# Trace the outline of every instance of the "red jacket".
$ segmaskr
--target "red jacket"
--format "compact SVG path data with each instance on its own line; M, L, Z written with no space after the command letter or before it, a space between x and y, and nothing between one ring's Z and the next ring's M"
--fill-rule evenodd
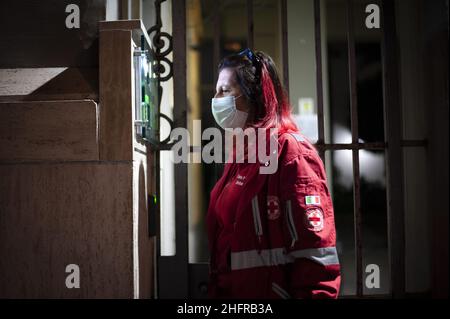
M260 163L250 164L226 163L223 175L212 190L207 218L208 235L211 258L210 263L209 296L216 298L336 298L339 292L340 282L340 268L335 245L336 239L333 206L326 182L326 177L322 162L313 146L298 133L285 133L278 137L278 168L276 173L269 175L259 174Z

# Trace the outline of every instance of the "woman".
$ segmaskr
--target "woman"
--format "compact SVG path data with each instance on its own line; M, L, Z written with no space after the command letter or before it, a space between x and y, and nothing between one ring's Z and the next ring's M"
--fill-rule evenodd
M220 64L215 96L212 100L212 112L218 124L223 128L242 128L277 129L278 150L277 154L278 168L274 174L260 174L261 163L227 163L222 176L212 190L207 218L209 246L211 256L209 294L211 298L337 298L340 285L340 268L335 245L335 232L333 206L326 182L326 177L321 160L314 148L299 132L291 117L290 106L272 59L263 52L255 52L248 49L239 54L226 57Z

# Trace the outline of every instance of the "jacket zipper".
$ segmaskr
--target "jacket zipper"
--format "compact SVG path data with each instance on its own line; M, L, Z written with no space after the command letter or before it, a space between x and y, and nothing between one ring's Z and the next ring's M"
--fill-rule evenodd
M293 247L295 243L298 239L298 235L296 229L292 214L292 205L291 200L287 200L289 201L286 201L286 216L288 227L291 237L292 241L291 242L291 248Z
M258 196L256 195L252 200L252 207L254 224L255 228L255 232L258 237L258 241L260 245L261 243L261 238L263 234L262 225L260 215L258 200ZM259 252L260 250L260 246L258 250Z

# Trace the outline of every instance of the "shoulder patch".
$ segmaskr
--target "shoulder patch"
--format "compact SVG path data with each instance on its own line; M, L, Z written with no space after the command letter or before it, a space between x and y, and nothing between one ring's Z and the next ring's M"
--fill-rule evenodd
M317 232L321 231L323 229L324 225L324 219L323 212L321 208L314 207L306 210L305 219L306 228L312 231Z

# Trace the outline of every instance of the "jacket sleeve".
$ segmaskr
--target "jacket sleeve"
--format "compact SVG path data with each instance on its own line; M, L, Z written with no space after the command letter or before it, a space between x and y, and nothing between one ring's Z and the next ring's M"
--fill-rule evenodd
M280 179L280 187L284 209L284 221L286 250L294 262L288 264L286 270L286 279L290 295L295 298L337 298L340 286L340 267L336 249L336 235L332 200L327 187L326 177L321 159L315 151L303 152L286 162L281 164Z

